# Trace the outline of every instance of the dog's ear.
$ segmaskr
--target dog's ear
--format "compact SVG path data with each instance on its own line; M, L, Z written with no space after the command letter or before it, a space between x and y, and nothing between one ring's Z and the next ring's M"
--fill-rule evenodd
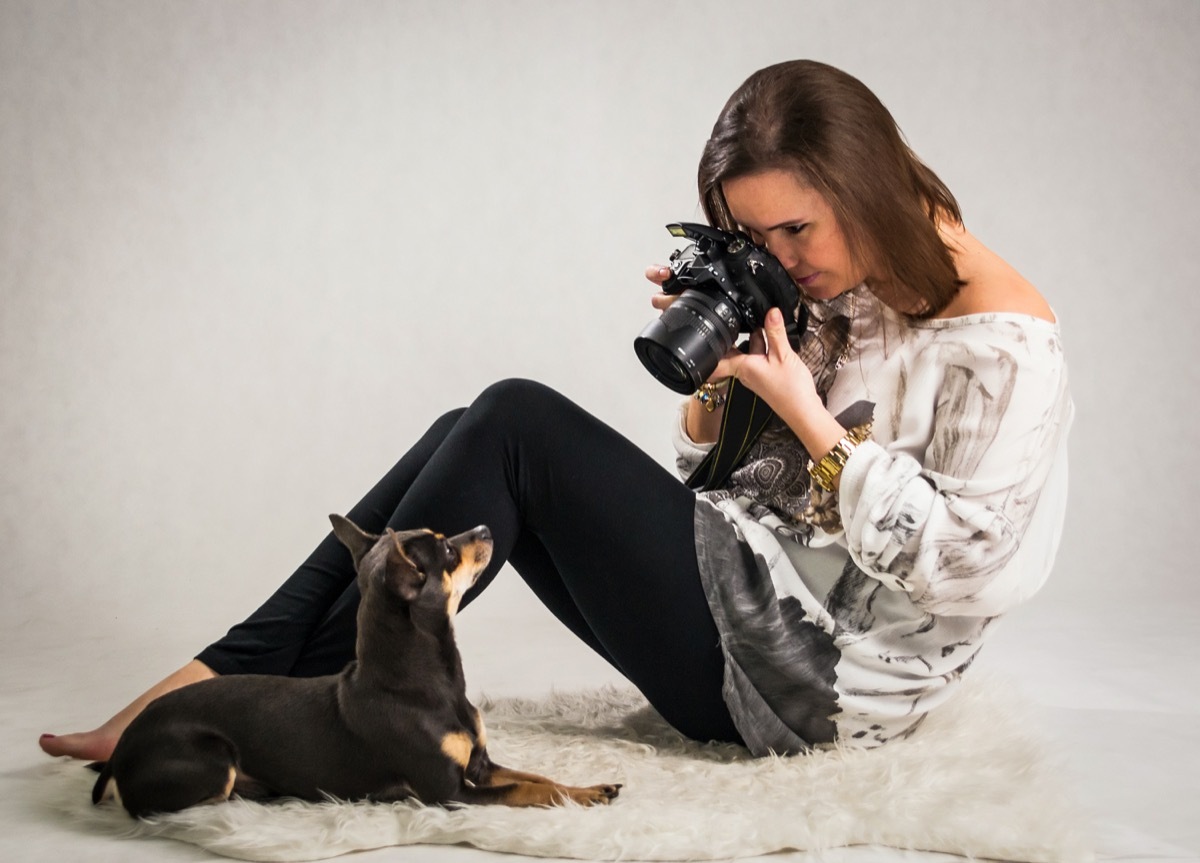
M387 560L387 576L399 596L408 604L416 601L427 579L427 574L418 554L410 556L409 551L414 542L410 541L402 546L398 537L392 533L392 546L389 550Z
M331 514L329 517L333 527L333 532L342 543L350 550L356 570L362 558L375 544L380 536L368 534L348 519L338 514Z

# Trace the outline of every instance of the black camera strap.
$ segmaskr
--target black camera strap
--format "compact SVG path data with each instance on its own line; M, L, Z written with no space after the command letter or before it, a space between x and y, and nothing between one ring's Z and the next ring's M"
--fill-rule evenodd
M722 487L735 467L739 464L774 415L772 409L751 390L738 382L736 378L731 380L718 439L713 448L686 480L686 486L697 491L710 490Z

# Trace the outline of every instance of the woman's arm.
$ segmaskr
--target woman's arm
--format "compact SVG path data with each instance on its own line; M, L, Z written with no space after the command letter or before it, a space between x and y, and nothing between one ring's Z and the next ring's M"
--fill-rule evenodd
M892 589L907 591L915 603L933 613L984 616L999 614L1024 598L1044 580L1056 548L1065 500L1065 438L1072 416L1065 365L1057 339L1044 330L1003 332L999 327L987 341L936 343L925 350L910 372L908 387L928 391L935 406L932 440L920 458L869 442L856 449L843 470L838 503L848 547L857 566ZM1041 518L1036 541L1047 548L1022 547L1036 513ZM1045 510L1037 512L1046 487L1054 487Z

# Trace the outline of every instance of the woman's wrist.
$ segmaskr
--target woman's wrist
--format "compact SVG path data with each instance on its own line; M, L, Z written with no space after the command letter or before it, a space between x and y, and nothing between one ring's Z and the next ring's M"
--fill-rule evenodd
M704 392L704 387L697 391L689 401L685 421L685 430L688 436L694 443L703 444L715 442L719 436L728 390L728 382L718 382L711 385L710 396Z
M814 485L826 492L835 492L839 490L841 474L849 458L858 446L870 438L872 423L868 421L849 430L830 451L821 458L811 460L808 470Z
M693 394L693 398L701 404L707 412L711 413L725 405L727 398L728 385L708 382L701 385Z

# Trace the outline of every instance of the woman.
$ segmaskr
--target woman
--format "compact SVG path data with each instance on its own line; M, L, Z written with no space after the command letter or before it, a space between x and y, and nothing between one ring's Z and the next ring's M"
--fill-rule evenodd
M798 60L760 70L733 95L716 123L698 170L702 202L712 224L745 231L779 258L811 306L810 328L797 353L787 342L783 316L798 309L772 310L747 355L731 350L704 388L683 405L675 437L681 471L689 474L715 442L731 377L768 404L776 416L721 487L696 494L624 439L558 395L530 382L506 381L489 388L469 408L443 416L349 514L369 531L427 526L449 534L486 522L497 541L493 560L468 601L509 561L559 620L633 682L673 727L695 739L742 742L755 754L794 752L835 742L871 747L908 734L948 695L975 655L991 621L1041 586L1056 551L1065 502L1065 437L1072 413L1056 321L1039 292L964 229L954 196L908 149L883 104L857 80L824 64ZM337 672L352 656L357 595L348 553L330 536L257 613L95 731L41 740L46 752L106 758L121 731L148 701L169 689L216 674L262 672L303 676ZM651 267L646 276L660 285L668 271ZM674 299L661 293L652 302L660 310Z

